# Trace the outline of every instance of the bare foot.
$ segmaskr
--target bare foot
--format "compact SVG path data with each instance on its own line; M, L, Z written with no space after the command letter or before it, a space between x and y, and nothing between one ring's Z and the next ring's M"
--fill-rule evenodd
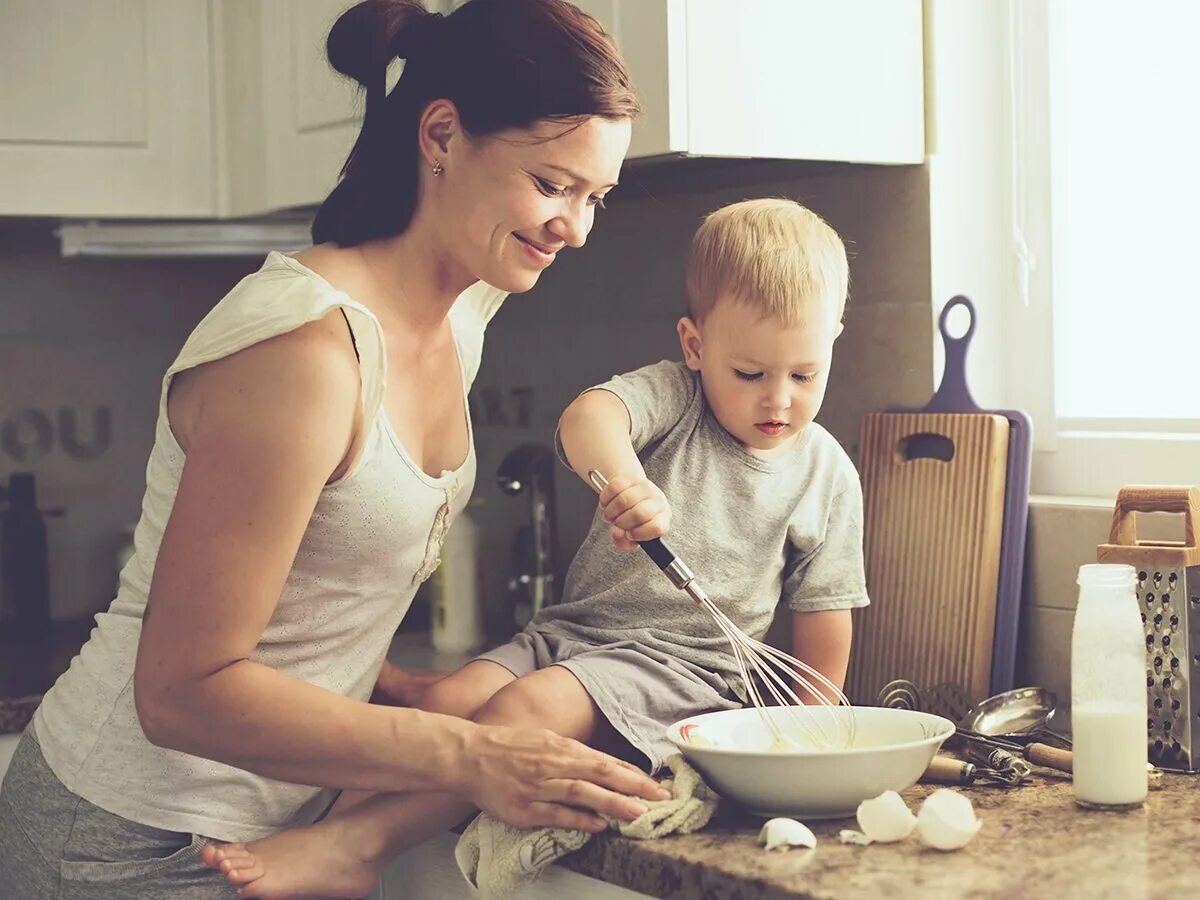
M265 839L249 843L207 844L202 848L201 859L211 868L221 872L232 885L239 888L239 897L295 900L312 897L362 898L375 888L384 860L376 858L365 858L347 838L335 816L316 826L286 830Z

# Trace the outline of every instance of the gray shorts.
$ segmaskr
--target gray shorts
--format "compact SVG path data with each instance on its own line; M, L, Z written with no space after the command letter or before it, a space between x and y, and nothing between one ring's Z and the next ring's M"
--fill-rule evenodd
M27 900L123 900L130 898L177 898L181 900L229 900L238 896L223 876L202 864L199 853L207 837L151 828L108 813L72 793L61 783L46 763L31 724L19 743L0 790L0 897Z
M599 645L576 641L547 630L529 629L515 636L510 642L476 657L501 665L518 677L554 665L565 667L578 679L609 722L647 760L650 774L657 772L677 749L666 738L666 727L689 716L742 706L724 680L718 675L631 640Z

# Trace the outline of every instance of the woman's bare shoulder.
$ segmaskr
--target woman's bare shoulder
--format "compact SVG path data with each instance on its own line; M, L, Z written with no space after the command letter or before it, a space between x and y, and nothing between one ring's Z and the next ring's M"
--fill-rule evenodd
M178 374L173 381L167 403L171 429L185 453L203 431L211 435L247 432L246 437L271 431L286 439L319 434L341 455L352 436L360 389L358 363L350 333L340 310L335 308L321 318L222 358Z

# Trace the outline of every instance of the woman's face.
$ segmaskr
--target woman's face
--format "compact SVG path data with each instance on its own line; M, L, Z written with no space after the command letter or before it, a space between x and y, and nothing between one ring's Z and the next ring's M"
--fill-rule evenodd
M630 141L631 121L589 117L576 127L559 122L542 122L529 129L511 130L480 138L462 137L446 156L444 173L429 185L439 207L440 237L449 254L472 277L509 292L527 292L562 249L583 247L606 193L615 185Z

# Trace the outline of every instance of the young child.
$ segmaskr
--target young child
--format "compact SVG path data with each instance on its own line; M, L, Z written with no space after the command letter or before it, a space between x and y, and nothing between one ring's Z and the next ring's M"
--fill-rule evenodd
M558 435L567 461L586 482L589 469L608 477L596 517L568 572L562 603L544 610L515 638L427 688L421 707L494 724L536 724L640 762L653 774L673 751L664 726L694 714L742 706L748 700L727 641L707 615L673 587L645 555L625 553L642 541L665 534L719 607L748 635L764 634L782 602L792 613L793 653L840 686L844 681L851 641L850 609L867 604L862 549L862 498L856 470L836 440L813 420L822 405L847 293L848 273L843 242L820 217L788 199L739 202L709 215L695 237L687 269L688 314L677 325L684 361L653 364L586 391L566 409ZM205 859L251 896L367 893L388 857L469 816L471 807L455 795L352 795L346 791L324 821L249 844L205 848ZM604 821L582 814L565 826L600 830ZM578 797L584 783L563 782L564 798Z

